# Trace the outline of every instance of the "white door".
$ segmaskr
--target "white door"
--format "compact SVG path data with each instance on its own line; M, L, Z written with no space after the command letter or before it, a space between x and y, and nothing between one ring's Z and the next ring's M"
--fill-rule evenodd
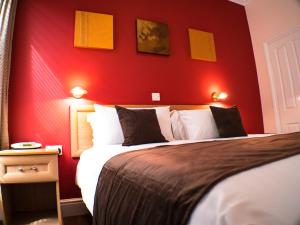
M271 81L273 98L277 123L277 128L279 133L284 133L300 131L300 29L297 29L269 42L265 46L268 62Z

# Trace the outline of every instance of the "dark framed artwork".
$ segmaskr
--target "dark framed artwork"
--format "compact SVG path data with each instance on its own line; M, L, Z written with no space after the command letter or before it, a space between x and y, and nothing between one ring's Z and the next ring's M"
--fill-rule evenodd
M154 22L145 20L137 19L137 51L140 52L145 53L149 53L163 55L170 55L169 38L169 34L168 25L163 23Z

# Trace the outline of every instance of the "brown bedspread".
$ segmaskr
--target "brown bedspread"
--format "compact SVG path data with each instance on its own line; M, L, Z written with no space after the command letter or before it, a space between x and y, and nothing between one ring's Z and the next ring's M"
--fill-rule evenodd
M166 146L149 149L123 153L112 158L104 166L99 177L95 198L93 220L93 225L183 225L187 223L194 208L204 195L215 185L222 180L237 173L275 161L300 154L300 133L294 133L260 138L206 142L173 146Z

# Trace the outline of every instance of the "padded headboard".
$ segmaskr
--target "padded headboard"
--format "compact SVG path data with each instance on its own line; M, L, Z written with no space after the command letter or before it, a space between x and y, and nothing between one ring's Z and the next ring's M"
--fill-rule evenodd
M72 105L70 108L70 115L71 137L71 157L80 157L81 153L87 149L93 146L92 138L93 140L92 134L92 130L90 125L87 121L87 114L94 112L94 105ZM208 108L208 105L170 105L170 110L184 110L203 109ZM120 105L127 108L147 108L163 106L164 105ZM112 107L115 105L106 105Z

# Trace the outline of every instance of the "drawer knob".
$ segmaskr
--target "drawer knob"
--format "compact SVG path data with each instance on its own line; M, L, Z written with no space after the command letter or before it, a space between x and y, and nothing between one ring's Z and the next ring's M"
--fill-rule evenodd
M33 166L29 169L25 169L21 167L18 168L18 171L24 173L26 171L33 171L38 172L38 168L34 166Z
M38 172L38 168L36 167L31 167L31 170Z

